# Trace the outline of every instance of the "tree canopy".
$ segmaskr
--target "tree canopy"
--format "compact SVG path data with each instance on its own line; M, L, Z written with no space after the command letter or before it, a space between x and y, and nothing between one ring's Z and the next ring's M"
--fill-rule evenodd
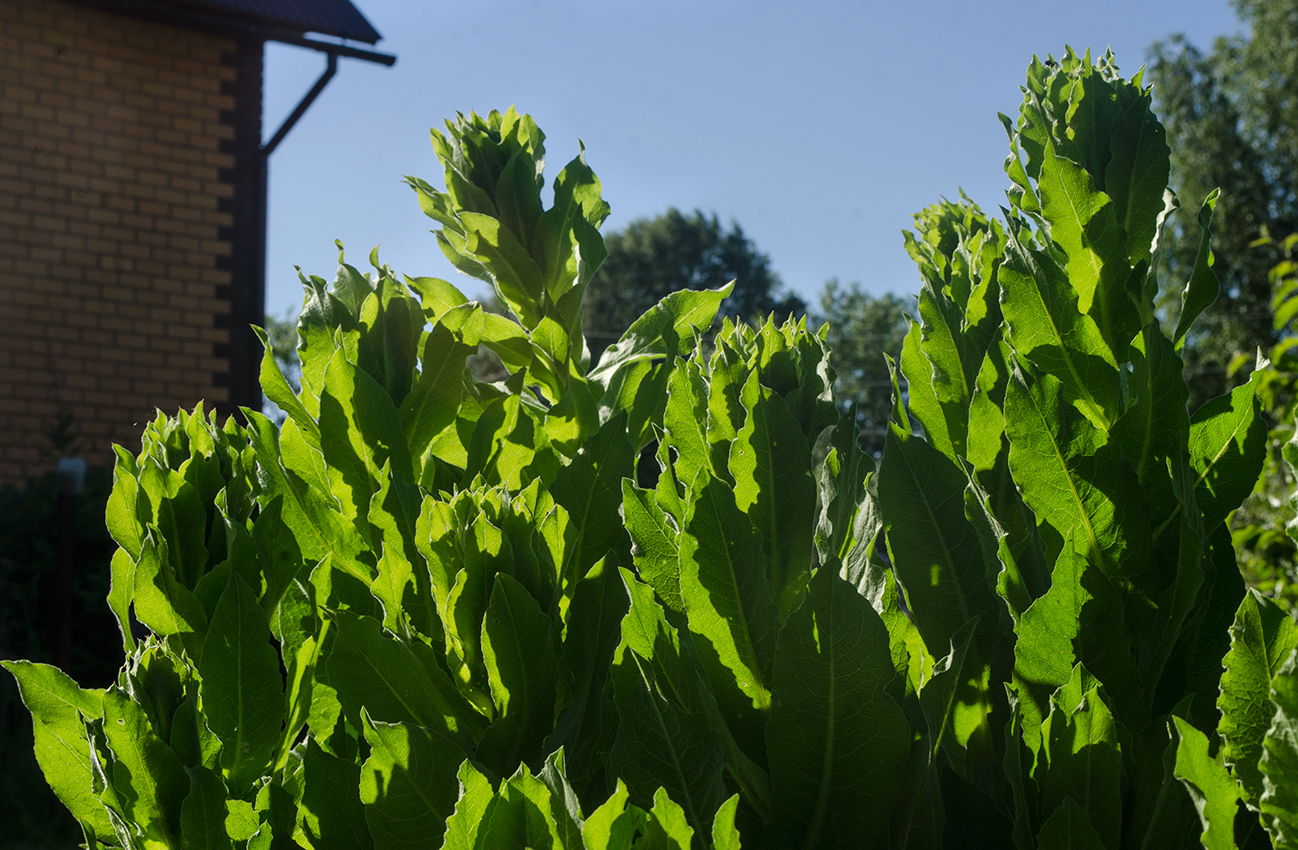
M586 293L584 327L594 356L618 339L635 319L669 293L685 289L696 290L715 289L735 280L735 289L722 305L721 315L757 322L773 313L778 320L805 312L807 304L795 294L786 292L768 259L733 221L728 229L722 226L715 214L709 216L697 210L687 215L672 207L656 218L632 221L624 230L604 235L608 255Z
M1269 271L1277 259L1274 253L1252 245L1266 229L1279 237L1298 230L1298 0L1235 0L1234 6L1247 31L1239 35L1218 38L1206 54L1180 35L1153 44L1148 77L1172 152L1172 182L1184 209L1169 221L1163 258L1172 274L1185 280L1193 266L1199 235L1193 211L1212 188L1222 189L1213 220L1214 269L1222 284L1219 307L1207 313L1186 350L1190 368L1196 373L1199 399L1220 393L1227 379L1226 369L1234 355L1269 348L1274 340Z
M844 288L836 279L830 279L821 290L815 323L828 322L827 342L830 348L830 361L835 371L835 397L843 407L856 404L856 418L862 448L872 454L881 453L892 407L892 385L884 354L899 358L908 327L906 316L907 307L913 311L913 300L890 293L875 297L866 292L855 282Z

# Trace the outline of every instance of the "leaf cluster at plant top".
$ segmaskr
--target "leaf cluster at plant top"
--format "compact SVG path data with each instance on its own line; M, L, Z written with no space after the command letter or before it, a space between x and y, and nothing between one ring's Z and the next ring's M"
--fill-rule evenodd
M797 323L723 324L705 345L726 290L670 294L640 318L592 369L580 326L583 294L604 255L598 229L609 209L582 154L559 172L550 209L541 204L543 137L530 118L510 112L459 118L433 136L447 190L410 180L446 254L462 270L488 282L520 324L485 311L444 280L398 277L372 254L370 277L343 262L332 285L310 277L298 330L302 390L292 391L267 348L262 387L286 417L281 427L251 410L245 426L194 412L150 423L138 457L120 450L107 522L118 545L109 600L130 658L113 687L84 690L52 666L7 662L33 715L37 755L50 783L84 827L88 845L125 848L458 848L1017 847L1218 847L1298 842L1298 625L1241 583L1225 521L1257 479L1266 440L1254 379L1189 415L1180 351L1187 332L1217 294L1208 237L1215 195L1200 207L1201 258L1183 287L1177 327L1164 329L1155 313L1161 229L1179 204L1166 188L1169 151L1139 76L1124 81L1108 54L1095 63L1070 51L1057 61L1032 61L1018 118L1005 117L1012 187L1003 223L964 200L923 210L906 242L925 284L892 381L909 383L878 465L858 447L856 418L836 408L825 336ZM496 384L475 380L464 365L481 344L498 354L510 375ZM638 482L634 464L644 451L657 461L657 480ZM152 632L136 642L132 617Z

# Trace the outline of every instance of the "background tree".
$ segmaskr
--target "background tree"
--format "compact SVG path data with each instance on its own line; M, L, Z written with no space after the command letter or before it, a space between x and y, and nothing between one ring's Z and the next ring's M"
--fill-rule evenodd
M1212 188L1222 188L1212 224L1216 272L1222 284L1219 306L1205 314L1187 348L1187 364L1198 377L1192 384L1192 404L1222 392L1228 379L1228 368L1234 356L1270 348L1274 340L1269 272L1277 259L1274 252L1251 246L1265 228L1278 235L1298 231L1298 0L1235 0L1234 7L1247 31L1242 35L1218 38L1206 54L1179 35L1153 44L1147 81L1152 82L1157 111L1165 125L1172 154L1172 185L1178 193L1184 209L1169 221L1164 260L1172 274L1187 279L1198 247L1199 229L1193 211Z
M1213 220L1214 269L1223 286L1218 306L1204 313L1184 352L1191 374L1191 407L1225 389L1226 383L1247 373L1259 348L1272 359L1260 392L1271 419L1268 459L1253 494L1230 521L1239 567L1248 584L1294 608L1298 603L1294 543L1282 530L1294 517L1288 503L1295 484L1280 451L1293 434L1293 393L1295 369L1292 241L1268 238L1298 232L1298 0L1235 0L1234 7L1246 31L1242 35L1218 38L1206 54L1179 35L1152 45L1149 77L1172 151L1172 182L1185 208L1171 221L1164 256L1170 272L1185 279L1197 252L1198 226L1188 209L1215 187L1222 189Z
M723 229L715 215L707 216L697 210L687 216L673 207L658 218L633 220L624 230L603 235L608 256L585 294L584 327L594 357L618 339L634 320L663 297L677 290L714 289L736 280L734 292L723 303L720 314L757 323L773 312L778 320L805 312L807 304L795 294L784 292L780 278L771 268L768 256L759 251L737 223Z
M862 449L874 455L881 453L892 407L891 382L884 355L899 357L907 329L906 312L914 300L889 293L876 297L864 292L856 282L843 289L835 278L824 285L814 318L815 326L829 322L827 341L831 349L830 361L836 373L835 397L842 408L856 403L856 417Z

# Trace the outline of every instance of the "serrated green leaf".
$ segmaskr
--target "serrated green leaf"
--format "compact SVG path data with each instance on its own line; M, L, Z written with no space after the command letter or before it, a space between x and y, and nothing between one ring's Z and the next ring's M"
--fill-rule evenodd
M266 331L254 325L253 330L263 345L263 354L259 371L259 382L264 394L301 428L314 441L314 445L319 446L320 434L318 425L308 412L298 395L293 391L275 359L274 353Z
M1208 850L1235 850L1234 824L1239 797L1236 785L1224 766L1208 755L1208 739L1203 733L1179 717L1174 717L1176 755L1175 776L1185 785L1193 801L1202 825L1201 843Z
M908 412L917 419L923 427L928 442L948 457L955 457L956 451L943 410L933 385L933 366L924 354L922 347L922 330L919 324L912 322L905 338L900 356L900 369L908 385L905 397L901 395L895 367L890 366L894 381L893 416L904 430L910 431L909 421L905 418ZM904 397L907 403L900 403Z
M170 743L172 720L189 692L193 691L193 671L186 660L154 637L149 637L136 655L128 659L118 678L118 683L145 712L154 731L166 743Z
M365 819L379 847L394 849L439 846L459 794L458 771L465 758L463 751L439 733L410 724L374 722L365 714L362 719L364 735L372 750L363 765L360 778L360 799L365 805Z
M1251 588L1238 608L1234 624L1230 628L1231 647L1222 662L1221 689L1217 704L1222 713L1217 732L1223 741L1217 758L1232 771L1239 784L1242 799L1255 808L1264 791L1263 777L1259 769L1264 740L1271 725L1274 708L1269 697L1273 680L1298 644L1298 627L1284 608Z
M262 505L252 528L251 537L257 562L245 573L241 573L252 589L260 591L260 604L269 616L274 612L283 593L303 570L304 562L297 539L283 519L284 500L282 496L275 496ZM256 578L260 584L254 585L250 578Z
M167 544L168 563L177 581L191 590L205 571L207 559L205 540L207 525L207 514L198 491L176 471L165 468L152 458L142 464L139 480L141 493L149 507L149 523L157 528Z
M77 820L102 840L112 840L113 829L105 809L93 791L90 747L83 718L91 719L103 717L103 691L81 690L73 680L54 667L27 661L0 661L16 679L22 701L32 716L36 760L51 789Z
M582 847L579 827L570 819L561 801L555 799L550 790L542 781L532 775L524 764L513 776L502 782L495 796L487 803L478 832L476 846L485 850L498 847L535 848L539 850L564 850Z
M760 533L770 582L775 594L781 620L785 619L801 599L811 571L816 497L816 484L811 475L812 459L808 444L784 399L760 386L758 371L753 371L744 384L739 398L748 415L730 448L729 469L735 483L734 493L736 506Z
M1213 261L1211 246L1211 222L1220 190L1215 189L1205 198L1197 217L1201 232L1201 238L1193 269L1182 293L1180 311L1173 341L1179 344L1199 315L1218 298L1220 284L1211 268Z
M877 513L868 486L876 464L859 447L854 416L850 413L840 419L834 428L822 433L812 456L822 458L815 472L817 481L819 511L816 521L815 544L822 564L843 563L850 552L872 542L875 529L869 519L870 513Z
M1119 359L1125 359L1127 343L1140 327L1139 311L1126 295L1125 286L1128 274L1126 235L1118 221L1117 209L1108 196L1098 189L1087 170L1060 153L1052 141L1047 141L1037 187L1043 214L1050 224L1050 238L1065 252L1067 283L1077 292L1079 310L1092 318L1113 354Z
M253 590L237 575L232 575L214 613L198 668L202 681L201 690L204 714L222 743L222 766L228 784L236 796L243 796L257 779L267 771L280 736L284 712L284 697L278 656L271 644L272 637L267 618Z
M1015 372L1006 388L1006 428L1010 441L1009 466L1028 506L1063 537L1072 537L1080 553L1097 566L1124 595L1128 623L1134 628L1147 620L1146 614L1157 594L1157 574L1148 567L1152 537L1143 490L1126 460L1107 441L1107 435L1079 416L1064 401L1061 382L1049 375L1040 375L1029 388L1021 373Z
M1091 565L1075 549L1072 539L1066 540L1052 572L1050 590L1027 609L1018 622L1013 681L1024 723L1024 739L1034 751L1039 741L1038 729L1050 712L1050 700L1055 691L1069 684L1076 663L1082 662L1124 700L1124 705L1141 705L1145 693L1131 657L1131 642L1122 614L1121 597L1100 570Z
M549 491L556 502L567 510L575 532L567 543L563 572L565 586L572 586L601 559L608 558L611 566L620 565L630 552L630 543L620 515L623 478L634 475L635 455L626 435L626 417L619 413L608 420L584 442L576 457L557 472Z
M919 296L918 309L922 320L920 347L930 367L928 379L946 426L945 431L950 437L954 455L965 455L968 432L968 413L973 384L982 356L974 339L964 333L962 309L947 293L935 291L932 280L926 280ZM908 361L903 357L903 367Z
M1040 369L1059 380L1066 396L1095 426L1107 429L1119 413L1119 379L1114 356L1094 319L1079 309L1078 296L1065 272L1052 258L1025 245L1011 227L1012 234L1005 259L999 273L1002 290L1002 308L1014 349Z
M391 462L391 468L409 474L412 464L399 413L385 390L368 373L350 363L341 349L334 353L324 374L324 387L320 399L321 446L333 490L342 497L344 513L355 521L363 539L368 539L368 526L364 522L384 464Z
M562 670L571 676L569 703L561 709L553 730L547 738L544 749L566 752L565 762L575 782L585 780L599 768L598 743L605 723L604 692L612 660L620 635L621 622L630 606L618 570L603 560L595 565L577 585L568 609L566 628L562 645Z
M805 603L789 617L777 643L773 687L775 698L766 732L772 784L772 809L768 837L778 846L855 847L872 843L885 829L890 811L900 790L901 769L909 751L910 728L901 709L884 690L895 676L886 629L872 607L851 585L831 571L822 570L813 578Z
M581 811L581 802L568 779L565 750L561 747L546 757L544 767L535 775L549 789L553 801L556 821L567 845L579 847L583 846L580 831L584 823Z
M662 787L685 808L688 820L698 831L708 826L724 795L722 773L725 761L723 744L714 720L716 709L707 705L712 699L693 659L683 651L679 636L654 600L652 590L623 569L622 574L632 603L622 623L622 638L614 657L612 678L619 717L616 736L608 760L609 773L626 781L634 798L647 806L656 788Z
M643 835L633 843L633 849L638 850L690 850L694 831L690 826L681 807L672 801L664 789L659 788L654 797L654 804L645 823Z
M294 533L305 559L317 561L332 553L337 555L342 566L368 583L373 578L370 568L358 557L363 543L350 523L340 512L340 505L324 480L313 486L310 476L287 466L290 459L287 444L281 442L279 430L264 416L254 411L249 414L249 437L256 454L263 493L267 501L279 494L284 496L283 521Z
M348 715L357 718L363 705L375 720L412 723L449 735L462 728L472 733L481 729L482 721L458 693L447 674L421 658L416 646L382 631L380 623L372 617L345 611L337 611L334 618L338 631L327 660L329 679Z
M674 467L676 478L689 489L701 471L710 471L712 467L711 454L707 434L708 410L708 385L698 367L693 362L678 359L668 382L668 401L664 414L664 423L668 437L662 441L675 450Z
M227 831L227 792L225 784L217 773L200 766L186 768L189 778L189 794L181 805L180 823L187 847L197 850L226 850L231 847L230 837Z
M125 548L119 548L114 552L110 565L110 587L107 602L117 622L122 638L124 652L128 655L135 651L136 642L130 628L131 616L130 609L134 592L136 564Z
M735 825L735 818L740 798L736 793L726 800L718 810L714 820L711 834L712 838L712 850L741 850L741 840L740 835Z
M542 304L545 285L540 269L518 237L496 219L487 214L464 211L458 216L465 233L463 252L476 261L487 274L486 280L492 284L502 299L519 318L525 328L534 329L543 317L538 308Z
M476 850L479 846L478 835L486 808L494 796L493 785L466 759L460 766L457 775L459 790L454 812L447 820L443 850Z
M909 608L931 654L943 653L960 627L976 617L992 622L997 601L988 583L983 554L973 527L965 517L963 495L968 480L954 462L923 440L907 435L894 424L888 434L879 473L879 503L897 575L905 592Z
M111 536L130 556L133 560L138 559L143 541L147 516L142 518L139 501L138 464L133 455L121 446L114 446L115 460L113 475L113 486L106 509L106 524Z
M181 835L181 806L189 791L188 777L177 756L152 730L144 711L115 686L104 692L103 733L110 752L110 759L105 771L107 780L121 807L121 817L140 831L141 841L146 848L156 841L164 846L178 846Z
M439 434L455 422L462 395L466 358L476 351L476 347L459 340L444 324L437 322L430 330L424 344L419 377L409 394L404 398L398 411L405 439L414 458L422 458L428 447Z
M1275 710L1271 726L1263 742L1263 753L1259 763L1264 785L1259 808L1263 814L1275 848L1287 850L1298 847L1298 650L1294 650L1272 679L1270 697Z
M1253 489L1264 460L1267 429L1256 392L1262 369L1258 368L1248 382L1204 404L1190 418L1189 460L1197 476L1195 484L1196 501L1203 512L1205 529L1210 532L1234 510Z
M474 758L501 775L512 773L521 762L540 763L543 738L554 726L554 708L558 667L552 644L552 622L524 587L512 577L503 573L496 576L482 625L482 649L493 701L496 709L496 720L485 730Z
M1121 782L1123 760L1119 740L1119 728L1100 684L1079 664L1074 667L1069 681L1051 697L1051 710L1041 728L1045 765L1038 764L1037 774L1046 810L1053 811L1067 799L1076 801L1101 839L1102 846L1117 846L1122 824L1122 805Z
M1072 798L1068 797L1054 811L1043 825L1037 837L1038 846L1046 850L1103 850L1106 846L1092 825L1085 810Z
M373 850L374 843L366 824L365 811L359 792L361 767L325 752L312 737L307 740L304 760L303 793L297 822L315 850Z
M684 608L680 587L679 532L671 518L659 505L653 491L638 489L630 479L624 479L622 483L623 494L622 513L625 525L632 542L632 558L640 578L654 588L662 602L674 611L683 612Z
M194 594L177 580L169 559L167 542L152 525L141 549L141 556L136 565L132 603L135 616L155 633L162 636L174 636L180 638L192 655L201 655L202 637L207 630L207 619L202 605Z
M1189 430L1188 400L1189 390L1183 375L1183 364L1172 343L1162 333L1156 321L1133 340L1129 352L1132 364L1131 385L1135 397L1114 426L1111 432L1134 467L1139 479L1144 482L1160 458L1166 457Z
M637 831L648 814L634 805L629 805L629 793L624 782L619 778L614 793L587 818L582 827L582 838L587 850L628 850Z
M962 626L953 638L947 655L934 663L931 675L924 683L919 693L919 704L927 730L928 752L929 759L935 759L939 748L945 745L956 754L952 756L953 766L961 769L959 732L954 728L962 708L959 701L961 685L965 680L964 666L978 621L971 621Z
M612 405L615 390L621 395L621 384L632 365L645 360L664 358L671 364L678 355L684 356L691 350L698 335L712 326L721 303L732 292L733 284L716 290L685 290L672 293L657 303L631 325L619 340L602 354L598 366L587 375L592 384L603 389L603 404ZM611 412L616 412L616 407L610 407Z
M689 625L700 658L722 710L742 747L753 739L760 741L762 724L771 704L769 677L778 625L778 609L765 565L760 539L745 515L738 510L732 490L724 481L700 477L695 483L680 540L681 590Z

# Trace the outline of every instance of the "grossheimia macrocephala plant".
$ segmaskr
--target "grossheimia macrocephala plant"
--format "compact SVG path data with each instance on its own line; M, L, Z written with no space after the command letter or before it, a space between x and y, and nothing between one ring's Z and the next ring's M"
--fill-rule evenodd
M561 171L542 204L543 136L527 115L461 116L433 136L446 187L410 180L456 268L488 283L518 322L488 312L445 280L399 277L372 254L369 275L342 262L334 282L308 277L299 333L301 392L291 390L267 351L262 386L286 416L281 427L255 411L221 425L201 409L149 424L138 456L121 450L107 521L119 545L109 603L121 623L127 663L113 688L86 691L51 666L7 661L33 714L40 765L94 846L125 848L503 848L1138 847L1233 846L1236 810L1250 841L1294 842L1298 632L1269 601L1243 591L1224 521L1256 479L1265 433L1251 381L1190 415L1179 349L1215 293L1208 233L1214 197L1198 211L1204 246L1190 281L1159 282L1159 234L1178 204L1168 189L1168 149L1142 82L1068 51L1060 61L1032 62L1018 118L1006 118L1012 188L998 221L964 199L922 211L906 244L924 277L917 315L895 370L900 404L878 469L834 404L831 352L803 323L712 326L726 292L677 292L649 311L592 367L580 334L582 293L597 282L607 204L582 153ZM464 362L482 344L498 354L510 375L495 384L475 380ZM1175 323L1159 319L1157 293L1172 285L1182 296ZM655 482L635 477L642 452L658 461Z

